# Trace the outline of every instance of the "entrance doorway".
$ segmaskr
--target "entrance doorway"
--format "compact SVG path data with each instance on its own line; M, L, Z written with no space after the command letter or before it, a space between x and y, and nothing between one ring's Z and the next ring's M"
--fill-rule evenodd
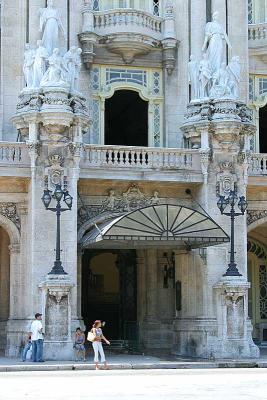
M87 330L90 329L94 320L99 319L106 321L105 332L106 336L113 340L137 340L137 282L136 259L136 254L135 250L85 250L83 258L82 269L82 314Z
M140 146L144 147L148 146L148 102L141 99L137 92L128 90L120 90L115 92L113 96L105 101L105 145Z
M264 107L259 109L259 139L260 153L267 153L267 105Z
M7 342L6 333L7 322L9 317L9 306L10 302L9 300L10 292L9 294L10 286L10 261L9 250L10 240L8 235L6 231L0 226L0 355L4 355L6 347Z

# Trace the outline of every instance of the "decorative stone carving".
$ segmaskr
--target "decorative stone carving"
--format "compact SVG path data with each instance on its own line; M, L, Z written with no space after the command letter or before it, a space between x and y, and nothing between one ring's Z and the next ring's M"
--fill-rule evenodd
M5 203L0 203L0 214L4 216L14 223L19 230L20 230L20 219L17 212L17 207L16 203L7 202Z
M65 33L62 22L59 10L54 7L54 0L47 0L47 8L40 9L39 13L40 17L40 32L44 33L42 34L42 45L47 49L48 55L51 55L54 49L59 47L59 36L60 30L65 38Z
M259 242L254 239L249 238L247 244L247 251L256 255L257 257L257 258L265 260L267 259L267 254L265 246L263 245ZM265 282L267 282L266 279Z
M266 218L267 216L267 210L248 210L247 213L247 225L249 225L263 218Z
M231 193L229 192L237 189L237 177L234 171L234 166L232 162L224 161L226 162L221 162L219 165L220 171L217 175L217 179L216 190L217 196L227 196Z
M79 220L80 225L87 220L95 217L95 216L103 214L107 212L111 213L120 214L138 209L144 207L160 203L159 192L154 190L153 196L149 197L142 193L139 188L136 184L132 184L127 191L117 196L115 192L112 188L109 192L109 195L103 200L101 204L97 205L89 206L83 206L78 210Z
M206 150L204 151L200 151L201 159L201 166L204 179L204 183L207 184L208 182L208 169L211 159L211 154L210 150Z
M48 158L49 165L50 166L46 168L45 174L46 172L46 179L45 186L48 187L54 187L59 184L59 185L63 186L64 184L64 166L63 168L64 158L59 154L51 154Z

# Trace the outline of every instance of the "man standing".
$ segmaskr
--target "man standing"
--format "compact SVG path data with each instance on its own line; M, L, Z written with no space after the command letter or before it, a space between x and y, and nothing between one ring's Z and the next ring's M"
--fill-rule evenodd
M41 323L42 318L42 314L36 312L35 316L35 320L32 322L31 327L32 350L32 358L33 362L44 362L43 357L43 334L42 321Z

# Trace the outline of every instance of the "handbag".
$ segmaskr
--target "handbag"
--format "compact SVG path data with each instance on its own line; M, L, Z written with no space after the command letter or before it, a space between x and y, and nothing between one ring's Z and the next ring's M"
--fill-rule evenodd
M87 339L88 341L93 342L95 341L96 337L92 331L90 331L89 333L88 331Z

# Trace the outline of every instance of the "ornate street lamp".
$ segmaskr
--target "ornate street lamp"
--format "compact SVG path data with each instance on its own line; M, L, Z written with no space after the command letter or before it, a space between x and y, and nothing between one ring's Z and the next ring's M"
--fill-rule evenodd
M65 272L60 259L60 217L62 212L71 210L72 206L73 199L67 190L62 190L61 185L57 184L54 193L46 188L42 197L42 201L46 209L56 213L57 219L56 247L56 259L53 268L49 274L58 275L66 275L67 273ZM50 203L51 203L52 199L56 200L56 207L49 207ZM67 208L63 208L61 205L61 202L62 198L65 204L66 204Z
M235 262L235 244L234 229L234 225L235 217L239 216L244 214L247 208L248 204L244 196L242 196L238 199L237 195L235 190L230 192L229 196L226 199L225 196L220 196L217 205L222 215L226 215L231 217L231 238L230 259L230 263L228 264L228 268L224 276L243 276L239 272L237 268L237 264ZM241 212L235 212L235 207L237 200L238 204L237 205L240 211ZM230 205L230 212L225 212L225 210L228 205Z

